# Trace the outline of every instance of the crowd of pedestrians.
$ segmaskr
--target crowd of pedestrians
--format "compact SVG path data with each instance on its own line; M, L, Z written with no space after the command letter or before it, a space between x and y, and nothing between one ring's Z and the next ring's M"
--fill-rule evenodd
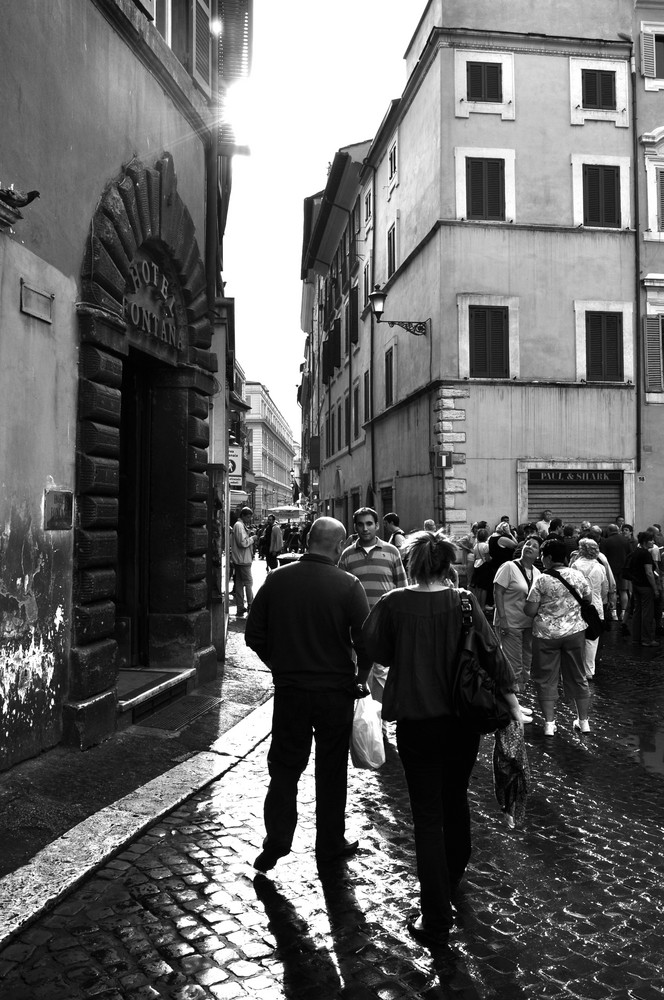
M577 712L573 725L580 735L591 733L589 681L594 677L599 639L589 631L589 605L605 628L617 627L637 645L654 646L661 631L662 591L660 568L664 539L658 524L636 535L622 517L604 528L587 522L567 524L546 510L538 521L513 527L507 514L492 528L484 521L473 524L470 534L453 541L427 521L423 531L404 533L394 512L382 519L386 540L380 538L377 512L367 506L354 511L351 537L336 518L322 517L308 525L301 556L269 576L253 602L245 631L246 642L272 670L275 688L272 740L268 756L269 784L264 807L265 839L254 867L267 873L290 851L297 820L297 787L314 743L316 747L316 854L320 864L341 861L356 851L359 844L345 840L346 773L355 699L372 694L384 724L396 721L397 744L410 795L421 906L406 922L411 935L430 945L446 942L453 919L453 900L471 852L467 791L480 740L455 716L450 695L461 635L459 587L469 587L475 628L505 653L495 678L509 705L510 717L523 738L523 726L533 719L522 700L533 693L540 708L545 738L556 734L556 709L561 687ZM274 529L269 520L261 542L268 564Z

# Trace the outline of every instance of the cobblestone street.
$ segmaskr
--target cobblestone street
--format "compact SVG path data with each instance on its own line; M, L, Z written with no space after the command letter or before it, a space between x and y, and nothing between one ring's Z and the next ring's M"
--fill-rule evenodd
M187 1000L236 997L383 1000L412 997L445 998L649 1000L664 996L664 860L661 849L664 815L661 717L664 694L662 655L637 651L613 633L608 639L595 683L591 737L573 734L571 709L560 706L558 736L545 740L537 714L526 735L534 785L523 827L509 832L494 799L490 765L492 738L486 736L471 788L474 847L450 947L436 955L424 950L406 934L405 916L418 905L407 795L392 733L385 766L378 772L351 771L348 832L361 838L361 852L339 870L318 873L313 853L311 766L301 783L300 824L293 853L277 865L272 879L255 873L251 865L261 843L267 740L239 764L134 841L56 907L18 935L0 954L2 1000L77 1000L82 997Z

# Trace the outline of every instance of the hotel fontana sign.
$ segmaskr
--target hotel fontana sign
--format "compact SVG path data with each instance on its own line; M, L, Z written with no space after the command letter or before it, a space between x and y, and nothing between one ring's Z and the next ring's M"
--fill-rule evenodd
M187 346L187 324L186 315L177 278L166 270L168 266L158 263L142 249L136 254L129 267L130 278L123 299L123 317L127 325L127 339L132 346L176 365Z

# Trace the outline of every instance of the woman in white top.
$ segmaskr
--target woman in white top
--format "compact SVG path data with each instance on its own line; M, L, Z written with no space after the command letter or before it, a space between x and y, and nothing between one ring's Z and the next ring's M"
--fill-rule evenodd
M524 609L528 593L534 581L541 573L534 565L540 554L540 538L534 534L526 538L520 558L502 564L498 569L494 581L494 625L504 651L514 671L518 684L517 693L523 693L530 678L532 658L532 619L525 615Z
M598 559L599 553L599 546L593 538L583 537L578 540L578 554L570 565L585 576L591 587L591 598L600 618L604 620L604 606L607 602L609 587L606 571ZM586 675L590 679L595 673L595 663L599 637L593 640L586 638L585 643L584 660Z

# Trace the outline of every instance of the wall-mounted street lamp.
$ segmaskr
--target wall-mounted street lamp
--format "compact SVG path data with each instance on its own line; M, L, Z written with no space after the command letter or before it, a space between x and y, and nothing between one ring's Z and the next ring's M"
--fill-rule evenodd
M417 321L387 320L383 322L382 317L384 310L387 293L381 290L380 285L376 284L373 292L369 293L369 298L372 311L378 323L385 322L391 327L398 326L417 336L426 335L430 319Z

